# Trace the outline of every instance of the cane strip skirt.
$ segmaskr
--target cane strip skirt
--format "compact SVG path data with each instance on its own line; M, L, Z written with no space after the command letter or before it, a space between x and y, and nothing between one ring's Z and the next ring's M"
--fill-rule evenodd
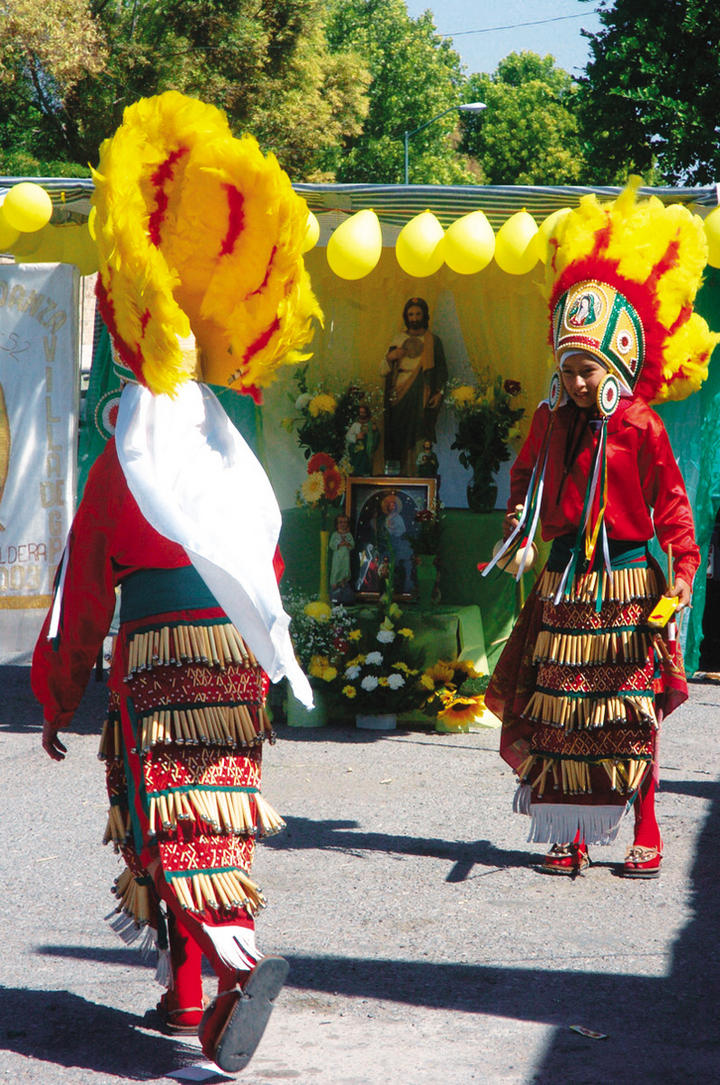
M612 574L591 571L577 576L567 592L558 598L566 552L562 543L554 549L536 592L543 612L534 644L528 646L537 675L521 717L531 725L529 754L517 770L521 784L515 807L532 815L531 839L542 841L571 841L578 829L589 842L605 842L615 835L624 810L652 766L658 722L654 703L662 668L671 656L666 644L657 645L658 634L646 621L664 587L643 546L625 545L614 548ZM596 611L597 588L602 587L602 609Z
M256 837L278 832L285 823L260 794L262 740L275 740L264 705L269 681L244 641L191 567L134 574L124 586L120 630L113 661L110 710L100 742L100 757L105 760L110 809L104 838L123 854L128 868L115 882L118 908L140 926L157 924L157 902L145 867L158 859L165 878L181 905L204 923L227 922L241 913L252 917L266 902L249 875Z

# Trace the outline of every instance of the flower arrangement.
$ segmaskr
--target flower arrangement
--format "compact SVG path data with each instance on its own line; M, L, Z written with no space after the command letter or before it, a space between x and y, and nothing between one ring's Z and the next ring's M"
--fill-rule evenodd
M353 623L345 608L340 605L331 605L315 600L310 600L300 592L291 589L282 595L284 606L291 619L290 634L299 663L311 678L330 684L338 677L338 670L349 649L349 637Z
M436 729L451 732L468 731L470 723L484 710L484 694L489 683L489 676L480 674L469 662L460 660L439 660L422 674L418 684L425 692L424 712L428 715L437 717Z
M339 465L346 453L346 435L351 424L357 417L358 409L361 404L367 405L372 412L373 393L355 384L351 385L341 392L332 392L321 386L310 389L307 378L307 366L303 366L294 371L296 393L293 398L294 415L285 420L284 424L287 429L296 431L298 441L307 460L318 453L327 453Z
M396 621L403 614L394 604L395 618L389 615L368 634L358 628L352 629L349 634L351 650L346 656L339 680L341 698L358 714L396 714L419 706L423 696L417 684L417 678L420 672L411 643L413 636L412 630Z
M525 413L524 408L512 406L512 401L523 391L519 381L494 377L486 370L479 374L475 383L458 385L451 389L447 402L457 415L457 430L451 448L458 451L461 464L473 470L473 480L468 486L468 505L478 511L488 511L494 507L497 492L493 477L502 463L511 457L507 442L517 435L517 424Z
M311 456L307 464L307 475L297 494L298 503L313 509L319 509L321 513L322 530L327 528L328 510L338 508L345 491L345 477L330 454L319 452Z

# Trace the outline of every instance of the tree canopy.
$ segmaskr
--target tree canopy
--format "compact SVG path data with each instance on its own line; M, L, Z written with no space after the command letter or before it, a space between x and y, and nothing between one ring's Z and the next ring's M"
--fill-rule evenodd
M327 38L331 51L351 47L362 57L370 75L368 115L361 133L346 138L327 158L339 182L403 183L404 175L403 134L446 110L465 101L465 81L459 56L435 30L430 11L414 19L409 16L404 0L328 0ZM454 136L460 115L452 111L409 139L410 183L460 183L472 180L472 176L456 152Z
M99 144L118 126L124 106L146 95L173 88L202 98L225 109L235 132L251 130L265 150L273 150L293 176L311 177L319 154L360 131L367 108L366 89L369 77L360 58L349 49L329 50L324 37L324 0L133 0L4 0L13 18L0 35L0 121L3 131L0 167L17 169L18 157L40 173L49 160L85 165L96 161ZM52 51L36 28L46 20L50 9Z
M625 178L630 171L642 174L646 179L675 184L710 184L720 176L720 126L718 122L718 87L720 83L720 13L714 0L616 0L600 4L599 15L602 28L597 34L588 34L592 55L581 83L580 99L583 130L591 166L591 179L601 184Z
M533 52L512 53L500 62L494 74L470 75L467 86L468 97L486 102L487 109L479 116L462 117L463 136L459 149L476 160L485 183L500 185L520 184L533 185L577 184L582 182L585 165L575 112L576 84L568 73L556 67L552 56L541 57Z

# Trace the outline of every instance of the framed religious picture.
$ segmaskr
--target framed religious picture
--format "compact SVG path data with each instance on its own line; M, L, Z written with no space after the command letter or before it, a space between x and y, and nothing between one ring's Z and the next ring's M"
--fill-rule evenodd
M417 528L416 513L433 507L436 495L436 479L407 477L349 477L347 481L346 510L354 543L351 559L351 583L358 599L377 599L382 591L391 566L394 562L395 598L411 599L416 587L413 541Z

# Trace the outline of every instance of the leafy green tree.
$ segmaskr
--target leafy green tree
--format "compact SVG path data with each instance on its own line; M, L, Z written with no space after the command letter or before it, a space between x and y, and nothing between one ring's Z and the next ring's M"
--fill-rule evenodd
M327 36L330 49L338 51L351 47L362 57L370 73L369 112L360 134L347 137L326 157L327 166L342 182L401 183L404 179L404 156L403 135L445 110L468 100L464 95L464 79L459 56L435 30L430 11L412 20L403 0L328 0ZM410 182L415 183L464 183L473 178L455 149L459 114L453 111L415 135L409 141Z
M592 55L581 84L581 112L584 135L592 151L593 181L600 182L623 178L630 172L640 173L649 181L691 185L712 183L720 174L720 126L718 122L718 87L720 83L720 11L712 0L617 0L600 4L599 16L602 28L597 34L588 34Z
M10 174L42 174L86 172L67 163L63 152L67 119L62 107L63 96L87 76L97 76L104 68L106 56L103 34L91 11L88 0L0 0L0 171Z
M27 152L60 158L83 164L96 161L99 143L118 126L124 107L141 97L174 88L225 108L234 131L252 131L265 150L273 150L295 179L312 179L319 153L359 130L367 109L366 87L369 78L361 60L348 49L329 51L324 37L324 0L132 0L89 0L88 17L98 36L97 63L80 65L71 79L49 70L45 59L31 38L24 55L11 66L7 87L13 92L0 99L0 121L13 110L15 133L25 125ZM45 7L45 0L19 0L34 16ZM58 5L87 5L88 0L51 0ZM39 79L28 79L28 70L38 69Z
M575 113L576 84L568 73L557 67L552 56L541 57L533 52L512 53L500 62L494 74L474 74L468 79L467 92L469 99L484 101L487 107L483 114L464 116L461 123L463 134L459 150L475 159L485 183L499 185L523 184L528 185L576 184L584 182L585 164Z

